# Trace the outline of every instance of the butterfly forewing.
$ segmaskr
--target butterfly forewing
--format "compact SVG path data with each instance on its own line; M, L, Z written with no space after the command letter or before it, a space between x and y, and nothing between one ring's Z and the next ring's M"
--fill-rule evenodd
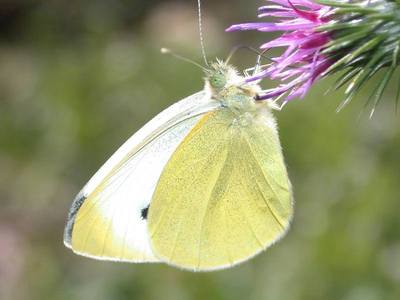
M157 116L134 135L119 149L93 177L80 193L72 205L65 233L64 243L78 253L95 258L138 262L145 261L157 261L150 247L147 226L147 210L156 185L163 168L176 148L201 117L204 112L215 109L216 105L202 92L185 99L167 109Z

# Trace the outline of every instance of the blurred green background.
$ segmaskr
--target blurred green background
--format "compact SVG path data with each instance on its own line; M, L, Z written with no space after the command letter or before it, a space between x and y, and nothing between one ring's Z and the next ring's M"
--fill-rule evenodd
M68 210L74 196L106 159L133 133L154 115L177 100L202 88L202 72L191 65L160 54L159 49L166 46L193 59L200 60L195 1L104 1L27 1L1 0L0 8L0 299L287 299L336 299L355 300L400 299L400 118L394 111L395 84L390 88L371 121L363 111L367 90L338 115L334 110L342 99L341 91L325 97L324 92L332 83L329 79L319 83L303 101L293 101L282 112L276 112L284 152L295 193L296 209L292 228L284 239L264 253L233 269L210 273L189 273L163 265L138 265L100 262L75 255L62 244L63 230ZM225 58L232 46L240 44L256 45L272 36L259 33L224 33L224 29L233 23L255 20L256 7L264 1L204 0L204 32L209 56ZM254 54L241 50L232 61L241 69L254 65Z

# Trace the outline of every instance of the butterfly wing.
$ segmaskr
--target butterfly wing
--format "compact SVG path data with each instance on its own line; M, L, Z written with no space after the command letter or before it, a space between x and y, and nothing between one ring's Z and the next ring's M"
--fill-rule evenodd
M150 261L157 261L150 247L147 228L147 209L161 172L173 152L182 140L198 121L201 115L217 106L206 93L200 92L177 103L168 108L154 118L128 140L102 167L91 179L74 200L70 211L64 236L64 242L66 246L72 248L74 252L94 258L121 261L141 262Z
M231 112L221 109L214 112L210 112L201 119L178 147L165 167L155 191L149 210L149 229L152 249L160 259L168 263L187 269L204 271L225 268L246 260L272 244L287 231L292 214L292 195L276 129L271 122L257 121L248 126L234 125L234 117Z

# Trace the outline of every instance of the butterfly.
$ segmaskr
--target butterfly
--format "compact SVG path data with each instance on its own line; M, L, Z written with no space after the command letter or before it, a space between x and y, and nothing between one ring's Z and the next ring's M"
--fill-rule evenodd
M247 83L232 66L218 60L207 69L204 89L170 106L146 124L122 145L89 181L75 198L69 213L64 235L64 243L76 253L98 259L125 262L163 262L183 269L195 271L208 271L227 268L249 259L268 247L285 235L289 227L293 212L293 196L270 102L256 100L260 87L255 83Z

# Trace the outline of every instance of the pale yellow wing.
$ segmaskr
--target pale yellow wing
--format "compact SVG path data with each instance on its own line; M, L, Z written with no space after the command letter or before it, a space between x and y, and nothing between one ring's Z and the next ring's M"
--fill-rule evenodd
M283 159L276 130L264 123L254 122L246 126L233 121L234 116L228 111L220 110L205 115L179 146L168 162L159 180L150 206L148 223L152 248L156 256L167 263L187 269L204 271L228 267L248 259L269 246L286 232L292 215L292 194Z

